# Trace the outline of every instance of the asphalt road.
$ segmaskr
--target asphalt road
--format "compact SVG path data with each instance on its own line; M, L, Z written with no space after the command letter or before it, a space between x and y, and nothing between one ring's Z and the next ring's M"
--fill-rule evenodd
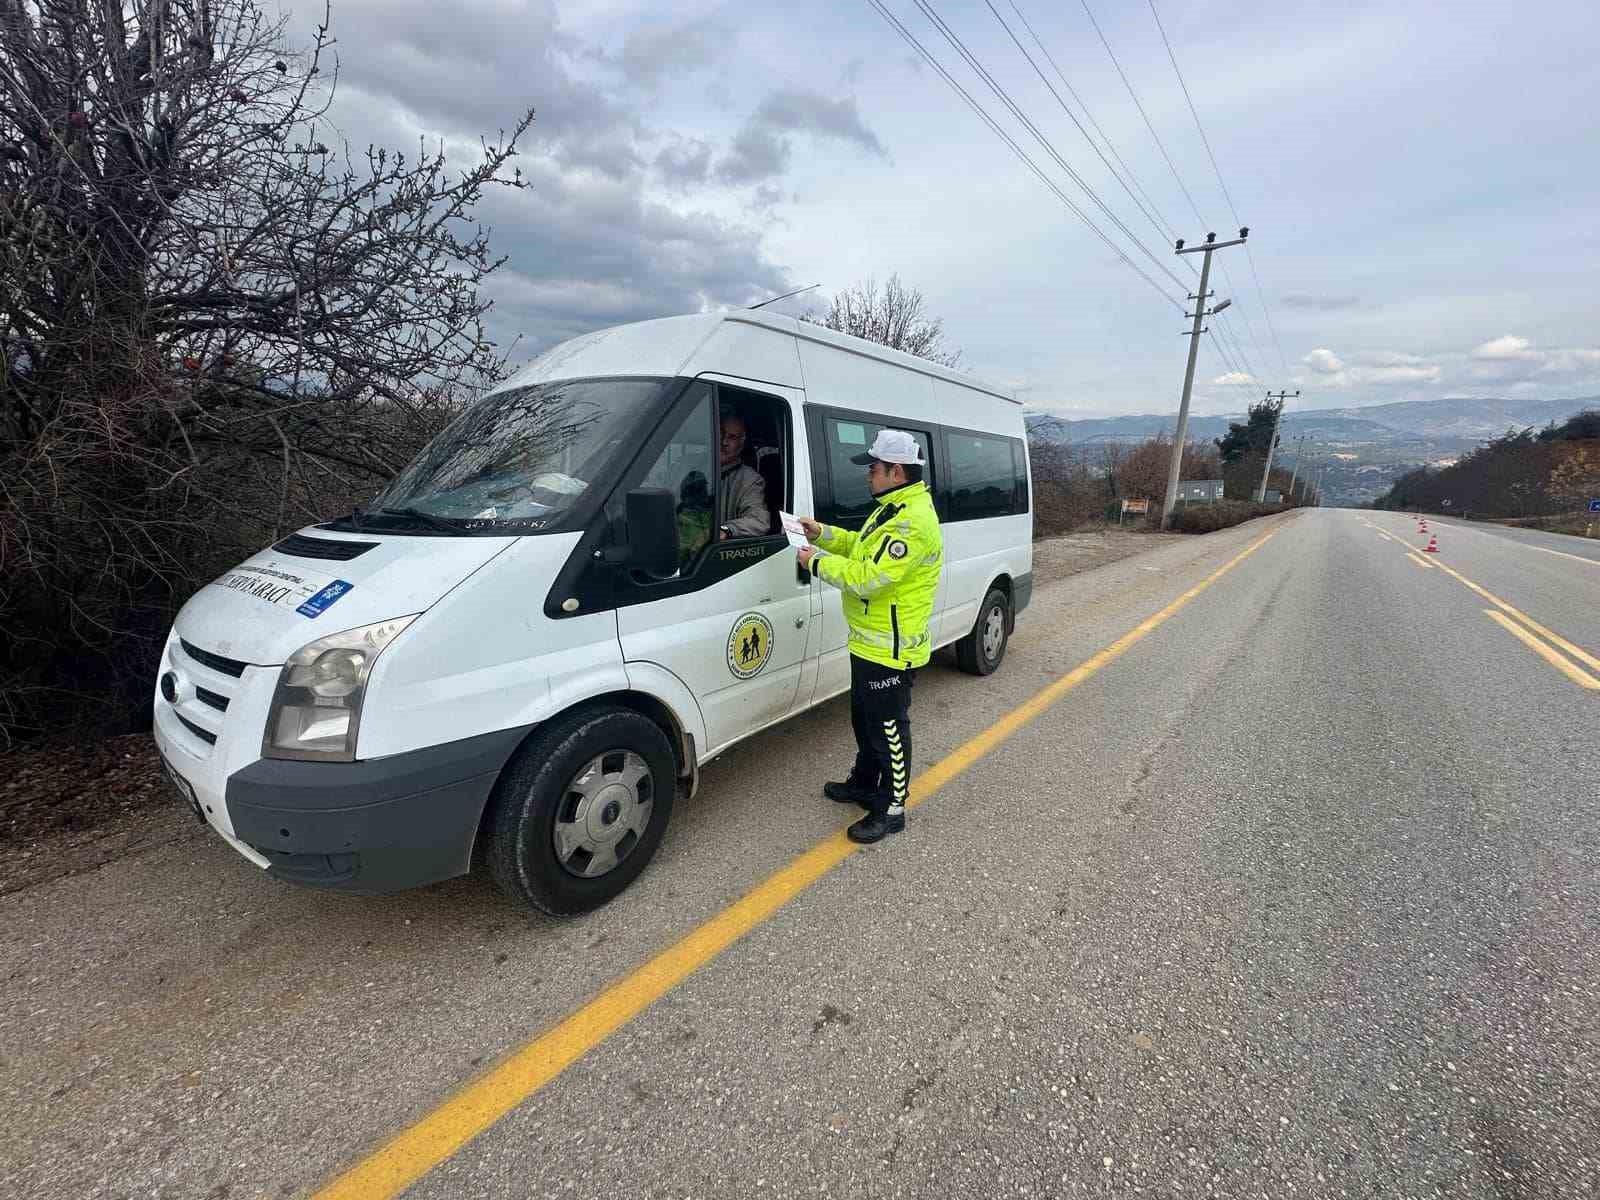
M998 675L982 682L935 665L919 678L913 708L917 770L930 766L1085 662L1101 665L913 811L907 833L852 855L413 1184L407 1197L1065 1196L1069 1195L1579 1197L1600 1193L1600 693L1580 655L1600 658L1600 566L1474 529L1437 528L1441 554L1425 558L1411 517L1319 509L1175 544L1041 588ZM837 701L746 743L708 769L700 796L680 808L656 862L629 892L603 911L563 923L527 915L472 878L381 901L331 896L273 884L217 840L199 836L0 900L0 1195L39 1197L307 1197L459 1091L460 1087L838 830L847 818L815 790L846 763L848 710ZM1094 658L1268 533L1260 547L1115 656ZM1567 663L1561 670L1486 608Z

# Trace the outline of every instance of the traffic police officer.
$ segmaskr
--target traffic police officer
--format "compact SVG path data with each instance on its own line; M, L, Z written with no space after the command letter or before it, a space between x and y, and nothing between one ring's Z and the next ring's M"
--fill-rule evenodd
M844 783L825 783L824 794L837 801L859 803L868 814L848 828L850 839L867 844L904 829L911 766L910 695L912 671L926 664L930 654L930 623L941 570L942 537L932 499L923 477L926 465L915 437L903 430L881 429L869 450L850 461L868 467L868 484L877 506L858 534L802 517L805 535L817 545L801 547L798 561L816 578L842 590L851 666L851 712L857 748L855 763Z

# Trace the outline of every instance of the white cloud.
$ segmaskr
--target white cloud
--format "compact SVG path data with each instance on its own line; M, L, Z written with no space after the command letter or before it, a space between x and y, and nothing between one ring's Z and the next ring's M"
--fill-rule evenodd
M1514 335L1506 335L1478 345L1471 353L1472 358L1481 360L1502 361L1526 361L1537 360L1542 357L1542 352L1532 350L1529 339Z
M1353 372L1361 382L1429 382L1438 381L1442 376L1442 369L1438 364L1432 365L1400 365L1354 368Z
M1249 373L1238 371L1232 371L1216 377L1211 380L1212 385L1235 385L1250 384L1255 382L1255 377Z
M1344 370L1344 362L1330 350L1323 348L1316 348L1306 355L1303 360L1315 372L1326 375L1334 375Z
M1589 374L1600 370L1600 349L1586 349L1580 348L1550 351L1543 356L1544 360L1539 368L1539 374Z
M1376 352L1360 355L1362 362L1356 365L1348 364L1331 350L1318 348L1306 355L1303 360L1313 373L1305 382L1310 386L1320 388L1343 389L1376 385L1396 385L1438 382L1443 376L1442 367L1420 356L1398 352Z

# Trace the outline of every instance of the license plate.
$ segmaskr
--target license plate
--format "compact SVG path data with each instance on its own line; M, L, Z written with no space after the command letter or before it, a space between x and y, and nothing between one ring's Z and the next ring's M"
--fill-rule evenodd
M192 785L180 775L163 754L162 763L165 772L181 796L189 806L198 821L205 824L205 817Z

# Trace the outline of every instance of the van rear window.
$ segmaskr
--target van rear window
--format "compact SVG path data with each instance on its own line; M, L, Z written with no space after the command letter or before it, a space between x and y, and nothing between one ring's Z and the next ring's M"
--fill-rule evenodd
M1022 478L1021 456L1015 452L1016 439L952 431L946 433L949 474L949 519L953 521L981 519L1026 512L1026 481Z

